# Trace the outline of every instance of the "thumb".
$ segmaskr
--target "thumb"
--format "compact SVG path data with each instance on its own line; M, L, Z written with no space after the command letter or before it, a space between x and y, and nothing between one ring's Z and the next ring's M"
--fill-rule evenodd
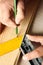
M43 36L38 36L28 35L29 34L26 35L29 40L37 42L42 42L43 40Z
M26 55L23 56L23 60L31 60L35 58L37 58L43 56L43 46L41 46L35 50L31 52L26 54Z
M21 10L19 13L18 11L15 19L16 24L20 24L20 23L24 18L24 16Z
M21 0L19 0L17 6L17 14L15 19L16 23L16 24L20 24L21 20L25 19L24 18L24 11L23 13L24 9L24 2Z
M43 61L42 64L43 65Z

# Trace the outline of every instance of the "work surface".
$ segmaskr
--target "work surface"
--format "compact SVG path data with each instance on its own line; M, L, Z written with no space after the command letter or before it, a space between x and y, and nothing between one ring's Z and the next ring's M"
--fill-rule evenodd
M25 16L26 15L25 18L21 23L20 27L19 27L19 35L24 35L25 32L26 32L26 29L27 29L28 25L29 24L30 27L30 24L32 22L35 13L39 2L39 0L30 0L30 2L29 1L27 3ZM20 52L19 50L16 50L2 56L0 56L0 65L15 65L15 59L18 57L18 52ZM0 43L4 42L5 41L9 40L8 40L16 37L15 29L12 28L6 27L0 36ZM13 58L16 57L16 58ZM17 55L15 56L15 55ZM11 53L11 54L10 54ZM16 54L17 53L17 54Z
M36 2L33 0L34 1L30 0L30 2L27 0L26 0L25 9L26 13L25 11L25 17L23 21L21 23L19 27L19 35L18 36L23 35L24 35L28 26L28 23L30 27L30 24L32 21L34 14L36 11L39 0L36 0ZM16 37L17 35L16 34L15 32L16 30L17 29L6 27L5 28L2 33L1 35L0 33L0 43L7 41ZM28 1L28 2L27 3L27 1ZM28 14L27 15L27 13L28 13Z
M43 34L43 0L42 0L39 7L35 18L31 29L31 33L34 34ZM31 65L27 62L29 61L24 61L21 57L20 59L20 63L19 61L18 65Z

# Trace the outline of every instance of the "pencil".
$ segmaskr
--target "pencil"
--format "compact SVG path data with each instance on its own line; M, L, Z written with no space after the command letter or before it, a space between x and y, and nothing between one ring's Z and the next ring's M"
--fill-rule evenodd
M14 15L16 18L17 11L17 7L16 0L14 0ZM16 26L16 33L18 36L18 26Z

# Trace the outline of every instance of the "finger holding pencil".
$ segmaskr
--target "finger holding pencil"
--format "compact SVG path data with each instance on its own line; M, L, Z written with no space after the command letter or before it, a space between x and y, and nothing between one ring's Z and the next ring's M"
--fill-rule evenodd
M18 2L18 6L16 0L14 0L14 14L15 14L15 22L16 22L17 26L16 26L16 33L18 35L18 25L22 19L24 18L24 16L22 16L23 14L22 11L25 8L23 7L23 2L21 0ZM18 17L18 15L20 16ZM21 2L21 3L20 2ZM22 10L21 9L22 9ZM21 14L20 14L21 13ZM16 15L17 15L17 16Z
M11 1L9 0L10 1L9 3L5 0L5 1L0 2L0 23L1 23L9 27L14 27L15 28L19 24L20 24L21 20L23 20L24 19L24 12L23 13L24 5L23 4L24 4L23 0L18 0L18 2L17 2L17 6L16 3L14 3L14 1L16 1L16 0L12 0L13 2L14 3L13 6L10 4ZM10 12L14 5L14 4L16 5L16 10L15 11L16 13L12 15L15 15L15 18L14 18L15 20L13 21L10 19L10 16L12 17L11 15ZM17 25L14 24L16 23ZM2 11L2 10L4 10ZM6 16L8 16L6 17ZM15 23L14 22L15 21ZM4 6L3 5L4 5ZM2 13L3 13L3 14ZM3 18L3 19L2 18Z

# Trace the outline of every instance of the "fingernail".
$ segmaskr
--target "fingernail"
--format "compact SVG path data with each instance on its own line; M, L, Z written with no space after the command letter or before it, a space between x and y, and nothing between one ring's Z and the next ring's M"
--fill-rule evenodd
M17 21L16 19L16 23L17 25L20 24L19 20Z
M29 37L27 33L26 37Z
M18 24L18 18L16 16L15 23Z
M28 60L26 56L23 56L23 60Z

